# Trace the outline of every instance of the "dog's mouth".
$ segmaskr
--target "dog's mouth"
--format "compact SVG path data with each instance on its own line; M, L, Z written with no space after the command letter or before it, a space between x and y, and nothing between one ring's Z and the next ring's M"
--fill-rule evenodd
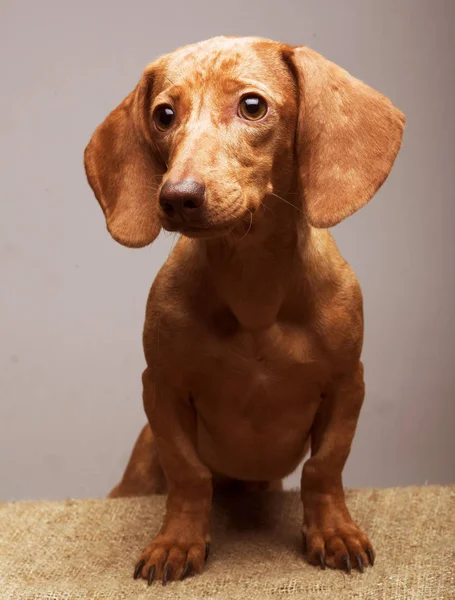
M251 211L246 211L244 215L225 221L217 223L193 223L185 222L177 224L168 221L164 219L162 223L163 228L167 231L181 234L190 238L201 238L201 239L221 237L228 235L236 228L251 228Z

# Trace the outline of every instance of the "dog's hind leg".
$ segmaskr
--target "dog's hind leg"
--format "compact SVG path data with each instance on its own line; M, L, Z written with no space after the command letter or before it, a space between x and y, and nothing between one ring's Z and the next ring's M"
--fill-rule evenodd
M110 493L108 497L113 498L133 496L143 496L155 494L161 494L167 492L167 484L165 476L161 466L152 432L149 423L142 430L135 444L129 461L121 481Z

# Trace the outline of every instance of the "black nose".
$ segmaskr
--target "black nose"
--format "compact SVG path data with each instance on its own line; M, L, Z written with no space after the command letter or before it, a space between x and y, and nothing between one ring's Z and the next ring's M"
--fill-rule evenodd
M169 181L165 182L160 192L159 202L162 209L168 217L172 217L180 215L190 218L197 218L200 214L202 206L205 200L205 186L196 180L186 179L185 180L176 182Z

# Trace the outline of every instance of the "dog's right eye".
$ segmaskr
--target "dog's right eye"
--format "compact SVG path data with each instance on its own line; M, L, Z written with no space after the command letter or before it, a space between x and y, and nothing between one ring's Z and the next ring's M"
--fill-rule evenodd
M156 126L160 131L164 131L169 129L173 124L175 119L175 115L174 111L170 105L164 105L164 104L157 107L154 111L153 117Z

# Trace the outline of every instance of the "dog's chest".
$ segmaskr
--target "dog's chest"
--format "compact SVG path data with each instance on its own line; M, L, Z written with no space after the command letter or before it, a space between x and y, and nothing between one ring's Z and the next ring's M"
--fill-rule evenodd
M200 440L206 460L223 472L234 470L226 474L241 477L248 477L250 473L264 472L264 476L280 476L295 466L294 461L298 462L319 404L325 376L321 363L317 360L309 337L304 331L278 324L260 332L239 332L231 336L220 337L206 345L192 384L192 395L200 421Z
M229 399L228 404L246 412L255 410L254 402L248 400L259 396L263 399L261 404L274 403L277 397L288 398L290 403L300 405L304 394L302 390L312 388L321 384L323 377L321 365L317 359L310 337L304 330L277 323L267 329L259 332L240 331L230 336L214 338L201 351L203 357L197 377L203 389L198 390L205 395L207 391L217 389L217 397L233 396Z

